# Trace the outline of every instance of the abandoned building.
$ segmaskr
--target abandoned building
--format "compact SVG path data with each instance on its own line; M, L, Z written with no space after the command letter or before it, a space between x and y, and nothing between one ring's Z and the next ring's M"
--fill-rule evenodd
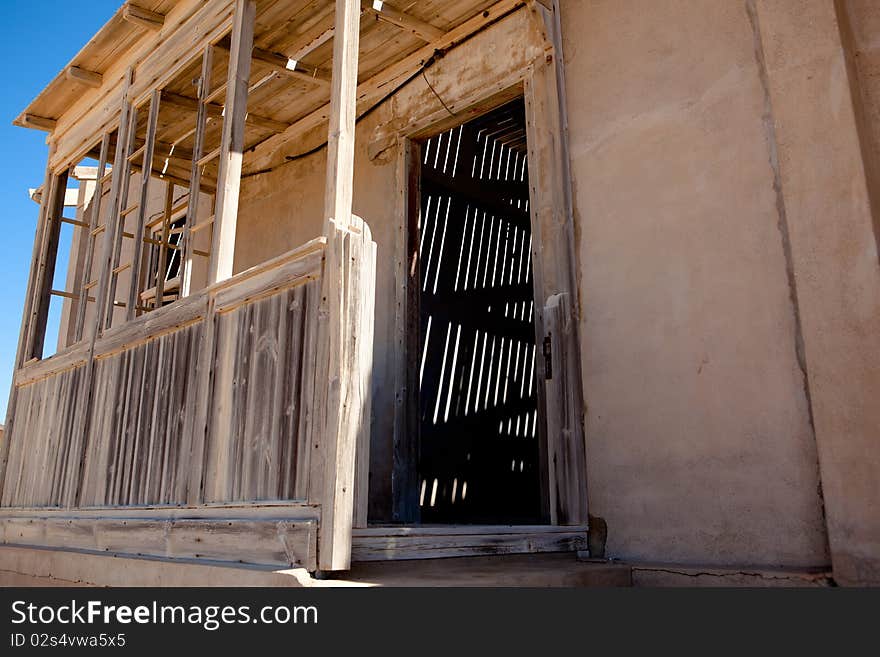
M141 0L124 4L14 122L47 133L48 157L22 326L0 463L0 572L8 582L177 583L242 562L296 573L300 584L382 562L383 578L440 563L452 574L479 556L515 583L548 584L615 559L635 583L879 584L880 567L880 6L869 0L369 0ZM60 313L60 333L46 331L52 306Z

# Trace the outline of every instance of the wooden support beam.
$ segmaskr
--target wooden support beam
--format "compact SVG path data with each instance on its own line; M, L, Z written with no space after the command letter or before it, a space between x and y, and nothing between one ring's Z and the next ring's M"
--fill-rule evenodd
M55 130L57 124L57 120L32 114L24 114L22 118L23 127L41 130L51 132Z
M110 144L110 133L105 133L102 138L99 159L98 174L90 208L89 231L87 238L87 243L81 275L80 294L75 321L74 336L74 343L82 339L87 305L87 286L91 278L91 272L95 249L95 237L94 232L99 222L102 202L104 179L103 175L108 161Z
M152 11L127 3L123 8L122 18L127 21L144 28L156 31L160 30L164 26L165 17L163 14Z
M492 6L444 35L439 39L414 52L360 84L357 92L359 114L365 111L395 91L437 53L451 49L525 4L527 0L500 0ZM272 136L255 147L248 161L248 172L258 171L280 165L290 153L288 147L294 144L301 145L302 137L325 122L330 111L329 105L325 105L293 123L285 132Z
M396 8L383 0L362 0L361 4L364 9L376 15L378 19L410 32L426 42L430 42L441 38L445 32L429 23L416 18Z
M100 88L103 82L103 76L99 73L91 71L75 66L69 66L65 71L65 75L66 79L74 81L93 88Z
M52 176L47 202L48 204L39 262L36 274L37 278L30 312L29 331L26 342L25 360L42 358L42 354L49 309L50 295L56 264L60 233L61 219L63 214L65 193L69 173L65 171L61 174Z
M339 0L337 4L333 61L333 74L328 131L328 154L324 210L326 234L329 234L329 222L334 221L343 229L351 222L357 90L358 58L360 22L360 0Z
M299 61L289 58L282 54L258 48L254 48L252 54L254 59L271 65L277 70L287 75L323 86L329 86L330 76L327 71L306 65Z
M253 126L269 130L277 133L284 132L291 125L286 123L258 115L248 113L245 118L245 122ZM199 106L199 101L191 97L173 93L165 92L163 95L163 101L170 105L194 112L198 112ZM206 103L208 116L215 117L219 117L224 115L224 109L223 105L212 103Z
M240 185L245 135L245 125L247 110L248 87L256 10L255 0L236 0L232 29L230 57L218 174L217 193L212 255L209 267L209 285L232 277Z
M161 307L164 299L165 279L168 249L160 246L156 272L155 295L155 307ZM173 211L174 191L174 184L171 182L167 182L161 235L160 240L163 245L168 244L169 222Z
M113 309L112 298L115 294L115 287L112 269L116 267L121 243L121 234L123 230L119 213L127 201L127 190L130 165L127 160L132 148L135 136L128 133L134 132L134 121L136 114L129 97L130 90L133 79L133 68L128 68L126 75L126 79L122 97L122 106L119 125L117 132L116 149L110 195L108 199L108 211L102 254L103 260L100 274L98 292L95 296L98 301L94 328L90 337L93 344L99 334L112 318Z
M155 89L151 95L146 131L141 180L140 193L135 227L133 256L126 315L127 322L133 320L136 315L136 307L140 291L143 251L142 242L144 238L147 206L149 201L149 189L152 167L155 151L156 134L161 97L161 91Z
M322 522L319 551L319 568L329 571L346 570L350 567L351 533L353 519L357 430L350 422L361 410L346 405L358 406L359 399L342 398L341 386L348 388L359 375L357 352L343 337L346 330L357 331L351 324L360 318L356 305L360 297L359 280L348 281L355 254L348 252L344 245L356 246L344 236L355 223L352 213L357 82L361 7L359 0L336 0L331 109L328 133L328 156L324 210L325 218L324 233L332 247L328 248L322 285L322 297L329 319L328 332L329 380L316 380L316 386L328 385L323 453ZM357 221L366 245L370 244L368 227Z

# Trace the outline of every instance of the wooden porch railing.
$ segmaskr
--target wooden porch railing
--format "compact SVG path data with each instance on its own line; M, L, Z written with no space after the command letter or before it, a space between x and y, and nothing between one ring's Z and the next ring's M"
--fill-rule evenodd
M117 536L123 521L133 532L150 532L150 522L164 522L159 535L126 542L129 551L166 556L198 556L200 547L179 550L182 520L209 523L216 534L228 507L230 519L302 519L309 528L306 542L289 541L289 529L249 530L249 539L228 541L211 555L246 561L279 561L332 570L347 566L355 488L355 450L367 448L376 248L365 223L356 218L346 228L329 221L328 235L103 334L92 346L86 341L43 361L30 362L16 372L17 403L3 445L0 539L7 543L32 543L107 550L107 532ZM323 515L322 548L328 558L316 557L316 524ZM271 543L281 541L283 550L259 545L262 535ZM332 540L348 533L349 546L333 545Z

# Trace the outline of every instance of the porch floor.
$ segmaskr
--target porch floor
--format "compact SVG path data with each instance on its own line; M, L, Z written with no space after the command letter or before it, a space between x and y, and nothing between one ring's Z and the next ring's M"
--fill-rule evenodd
M509 555L388 562L354 563L351 570L333 579L314 579L305 569L285 569L201 560L182 560L130 557L74 551L0 545L0 586L208 586L329 587L606 587L632 586L632 572L630 567L622 565L579 561L574 553Z

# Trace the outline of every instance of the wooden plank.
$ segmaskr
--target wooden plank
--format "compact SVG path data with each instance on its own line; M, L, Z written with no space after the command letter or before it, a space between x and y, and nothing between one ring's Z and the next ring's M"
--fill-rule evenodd
M140 7L127 2L122 11L122 15L123 19L140 27L155 31L159 31L164 26L165 18L163 14Z
M183 250L180 268L180 297L186 297L190 295L192 286L193 251L194 245L193 226L197 223L200 201L200 196L202 169L198 164L203 155L207 117L207 111L205 100L210 93L211 73L213 69L213 48L209 46L203 51L201 74L199 79L198 88L199 99L196 120L196 129L191 164L189 202L186 221L181 239Z
M13 386L20 387L57 374L86 362L89 356L88 345L76 344L46 359L34 361L16 370L13 379Z
M76 66L70 66L65 69L65 74L66 78L92 88L99 88L103 82L103 77L100 73L92 72Z
M254 0L236 0L231 41L230 61L220 155L212 255L209 265L209 284L232 277L243 151L244 147L247 100L256 7Z
M103 328L108 315L112 314L113 310L108 292L112 270L116 265L114 261L114 250L117 231L121 232L122 228L118 227L119 211L124 201L122 192L125 184L126 186L128 145L132 141L130 135L132 107L128 96L134 73L133 68L129 68L126 75L126 84L123 92L120 125L117 131L116 154L112 169L114 173L108 203L108 214L105 222L104 241L102 251L102 259L98 285L95 318L89 337L92 343Z
M204 559L276 566L299 566L312 570L316 568L315 548L317 524L313 518L270 519L215 518L173 519L127 517L82 517L72 513L60 517L44 515L9 517L0 517L0 537L5 545L31 545L112 553L186 559Z
M376 15L378 19L410 32L426 42L437 40L443 36L443 31L427 22L414 17L381 0L362 0L362 5L364 9Z
M161 242L156 270L155 295L155 305L157 308L163 305L165 286L168 249L164 246L168 244L171 216L173 211L174 193L174 183L167 182L161 234L160 240Z
M161 101L161 94L160 90L155 90L151 97L146 130L146 142L144 147L143 164L134 239L132 267L126 311L126 321L131 321L137 315L137 307L142 279L143 244L152 168L156 138L156 132ZM166 249L161 248L162 253Z
M249 112L245 118L247 124L275 132L282 132L288 128L289 124ZM197 113L200 100L171 92L163 93L163 100L170 105ZM225 115L224 106L210 101L213 96L222 92L222 87L212 91L205 100L208 115L212 117L220 117Z
M446 52L524 5L526 0L500 0L489 8L420 49L360 84L357 91L358 112L365 112L379 101L391 95L428 61L435 57L437 51ZM325 123L332 112L332 101L295 122L283 133L271 137L254 148L248 161L247 172L257 171L276 166L284 162L294 144L300 146L303 136Z
M368 225L357 217L351 216L351 229L339 228L331 220L324 274L322 280L322 305L319 315L326 315L327 319L318 345L315 392L312 412L318 418L326 418L322 425L317 423L311 427L310 445L319 446L320 458L313 458L310 480L310 495L319 493L322 510L321 533L319 539L319 566L323 571L346 570L350 566L351 532L354 516L355 469L358 438L364 436L370 420L367 390L372 382L372 348L366 348L373 343L373 321L364 321L366 313L361 304L372 304L375 293L374 264L369 262L375 253Z
M33 298L29 323L29 331L26 341L25 355L26 359L42 357L43 347L49 310L50 294L55 271L60 234L61 219L64 208L64 199L69 172L65 171L53 177L50 188L48 211L45 220L47 224L44 235Z
M305 254L299 258L238 281L233 285L217 291L215 297L215 312L228 312L246 303L253 302L263 297L277 293L281 290L306 283L312 280L316 280L320 275L323 254L320 250Z
M357 423L355 466L355 491L353 525L359 527L366 527L368 522L371 442L372 396L372 369L374 342L373 337L373 328L375 320L375 289L377 244L370 239L364 242L361 258L361 285L356 291L358 297L355 301L356 314L352 319L356 325L355 347L357 351L358 369L355 374L357 381L353 384L360 386L361 410Z
M22 117L22 123L24 127L36 129L51 132L55 131L57 124L57 120L30 114L24 114Z
M511 554L557 552L575 552L588 549L586 527L575 527L555 528L551 526L532 526L510 527L482 526L464 527L457 526L440 528L415 527L399 531L381 529L353 530L352 562L441 558Z
M539 345L549 336L551 347L552 378L538 389L543 394L546 413L545 435L551 523L565 525L586 523L588 519L585 451L583 427L583 395L580 368L575 244L572 211L566 123L563 94L561 47L557 20L542 7L531 4L529 8L532 27L536 32L552 40L554 46L549 57L535 62L525 84L529 168L536 305L536 338Z
M156 338L164 334L176 331L183 327L203 320L207 314L207 296L202 294L192 296L146 314L126 323L108 330L94 347L94 358L105 358L121 351L129 350L140 344Z
M351 220L353 186L357 83L361 4L356 0L340 0L336 5L335 34L333 56L333 74L331 88L330 115L328 133L327 169L324 200L325 232L329 236L331 222L335 221L340 228L346 228Z

